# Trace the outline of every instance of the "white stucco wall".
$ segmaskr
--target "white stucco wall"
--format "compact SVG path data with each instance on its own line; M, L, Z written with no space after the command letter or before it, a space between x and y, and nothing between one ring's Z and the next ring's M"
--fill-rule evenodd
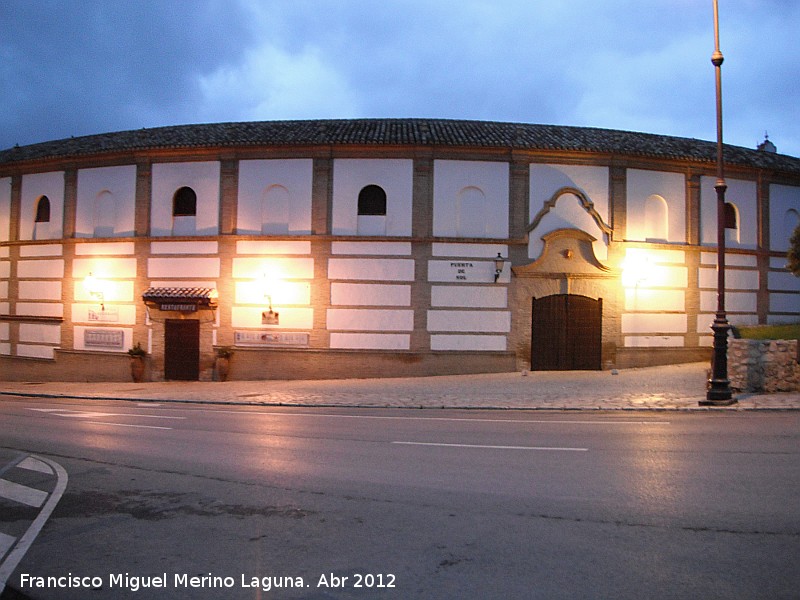
M237 254L272 255L284 255L311 254L311 243L307 241L267 240L262 241L258 240L240 240L236 242L236 248Z
M388 259L374 258L366 259L332 258L328 262L328 279L333 280L393 281L413 281L415 276L415 261L411 259Z
M62 279L64 276L64 269L65 261L62 259L54 259L50 260L20 260L17 264L17 277L21 279L28 278L53 278Z
M337 242L335 241L331 243L331 253L335 255L380 256L378 255L395 256L411 256L411 243L407 242L378 242L374 241L364 242L355 242L351 241L343 242Z
M411 236L412 220L413 170L413 161L408 159L334 159L333 180L332 233L336 235L370 235ZM387 198L387 212L385 218L377 217L368 217L359 229L358 206L358 197L361 190L368 185L377 185L385 191Z
M76 226L75 231L77 237L126 237L134 235L135 209L136 168L132 165L100 168L78 170L77 187ZM98 196L110 204L104 207L110 214L109 224L113 226L113 231L106 231L98 226Z
M647 212L648 199L654 196L660 197L666 204L666 237L662 241L684 243L686 238L685 178L683 174L644 170L630 169L627 172L627 189L626 204L627 208L626 225L626 239L633 241L645 241L650 238L652 232L648 231Z
M433 232L435 236L487 238L507 238L509 230L509 164L504 162L435 160L434 167Z
M311 233L312 177L313 163L311 159L276 159L272 160L248 160L240 161L239 168L237 232L241 234L280 234L298 235Z
M800 292L800 278L787 271L776 272L775 270L768 273L768 286L770 290L777 291L791 291ZM796 308L799 313L800 311L800 298L798 298L798 305Z
M18 299L23 300L53 300L60 301L62 296L62 285L60 281L31 281L21 280L18 285Z
M40 317L62 317L65 309L61 303L62 291L62 284L65 274L65 260L61 257L63 252L61 244L45 244L41 245L20 246L20 259L17 263L18 291L18 299L15 305L15 314ZM38 356L38 354L26 354L18 348L18 355ZM0 306L0 311L8 312L8 306L4 307Z
M795 228L800 224L798 217L800 213L800 187L780 185L770 185L770 250L783 252L788 250L790 237Z
M63 234L63 212L65 179L63 172L49 172L23 175L21 193L20 240L44 239L60 239ZM48 197L50 204L50 219L49 223L34 224L38 199L43 195Z
M411 285L379 284L364 284L333 282L331 286L331 304L335 306L339 305L352 306L411 306Z
M725 201L735 205L738 219L738 241L729 234L726 238L726 247L754 249L757 244L757 182L732 179L726 179L727 189L725 196ZM702 245L717 245L717 193L715 189L716 177L701 177L701 215L700 232Z
M214 235L218 233L219 223L220 179L220 166L218 162L193 162L189 163L157 163L152 166L152 174L151 232L153 236L173 236L173 198L176 191L183 186L190 187L197 194L197 214L192 233L183 229L181 235Z
M193 257L191 258L148 258L147 263L147 273L149 278L163 278L202 277L218 278L220 274L220 258L203 258Z
M364 350L408 350L410 346L410 335L406 334L360 333L346 333L332 332L330 335L330 348L337 349Z

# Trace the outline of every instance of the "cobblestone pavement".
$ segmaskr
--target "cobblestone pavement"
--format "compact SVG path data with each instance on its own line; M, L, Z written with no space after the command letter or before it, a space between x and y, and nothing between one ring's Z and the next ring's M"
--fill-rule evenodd
M698 402L705 398L707 363L688 364L621 370L617 373L606 371L509 373L411 378L298 381L169 382L148 383L0 382L0 395L21 394L46 397L116 399L136 401L227 403L258 405L392 407L419 408L470 408L584 410L707 410L800 409L800 393L762 394L737 394L738 403L730 407L701 407Z

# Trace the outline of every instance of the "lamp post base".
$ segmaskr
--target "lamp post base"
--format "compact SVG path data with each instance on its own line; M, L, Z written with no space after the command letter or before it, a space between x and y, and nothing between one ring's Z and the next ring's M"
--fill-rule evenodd
M699 406L730 406L735 404L739 401L732 397L728 381L720 382L716 382L712 381L705 400L699 400ZM716 384L718 389L714 390Z
M712 370L712 377L709 382L709 386L705 400L698 401L700 406L728 406L738 403L733 395L727 375L727 339L730 326L727 321L724 311L719 311L712 327L714 334L714 348Z

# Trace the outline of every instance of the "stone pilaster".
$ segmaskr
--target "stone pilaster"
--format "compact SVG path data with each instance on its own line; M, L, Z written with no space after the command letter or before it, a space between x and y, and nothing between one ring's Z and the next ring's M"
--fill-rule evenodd
M313 329L310 335L309 348L325 349L330 347L330 334L327 328L327 316L328 310L331 306L331 284L328 278L328 265L331 254L331 242L326 240L311 240L311 251L314 262L314 278L311 284L311 305L313 309Z
M528 161L516 159L510 163L509 200L509 237L513 239L519 239L524 238L529 220L530 170Z
M237 160L222 160L220 164L221 169L220 176L220 200L219 231L221 235L227 235L235 233L237 227L238 185L238 174L239 164Z
M693 246L698 246L700 243L700 218L701 214L700 197L700 189L701 175L698 173L689 173L686 179L686 243Z
M622 241L626 238L627 232L627 172L624 167L616 166L612 166L609 170L609 198L612 234L611 235L612 241Z
M769 311L770 295L768 287L768 276L770 268L770 258L769 254L770 246L770 189L769 178L759 174L757 193L758 218L758 248L757 263L759 274L759 288L757 294L757 307L758 323L763 324L767 323Z
M137 162L135 198L135 236L148 236L150 231L151 198L152 184L151 178L152 174L152 163L143 161Z
M63 238L66 239L75 237L77 202L77 170L74 168L70 168L65 171L64 181L65 179L63 222Z
M312 233L316 235L324 235L330 233L330 229L332 205L333 184L332 180L333 174L333 168L332 159L326 158L315 158L313 164L312 189Z
M430 351L430 335L427 329L427 314L431 304L431 286L428 280L428 262L431 257L432 251L431 242L412 243L412 254L415 264L415 278L411 290L411 306L414 311L414 323L410 338L410 351L425 352ZM412 233L414 237L426 239L433 235L433 160L431 156L416 157L414 163L413 182Z

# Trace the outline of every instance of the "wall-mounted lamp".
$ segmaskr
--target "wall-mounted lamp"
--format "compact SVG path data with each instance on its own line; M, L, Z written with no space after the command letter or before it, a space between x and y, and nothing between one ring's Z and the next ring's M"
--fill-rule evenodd
M641 253L629 253L622 266L623 270L622 275L622 282L624 287L638 287L646 282L652 277L653 265L649 257Z
M496 283L501 275L505 265L505 260L499 252L498 252L497 256L494 261L495 267L494 282Z
M83 285L85 290L90 297L100 302L101 310L104 311L104 282L94 277L91 271L84 280Z

